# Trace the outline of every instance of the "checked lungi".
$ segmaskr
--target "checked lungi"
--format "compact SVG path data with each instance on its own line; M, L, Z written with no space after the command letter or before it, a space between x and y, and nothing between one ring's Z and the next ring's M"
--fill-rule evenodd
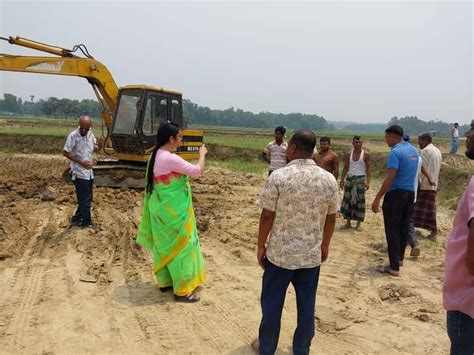
M347 219L363 222L365 217L365 175L358 175L356 176L346 176L344 187L344 194L342 202L340 211L344 218Z
M414 208L414 224L416 228L421 228L435 232L437 231L436 212L436 191L432 190L418 190L416 201Z

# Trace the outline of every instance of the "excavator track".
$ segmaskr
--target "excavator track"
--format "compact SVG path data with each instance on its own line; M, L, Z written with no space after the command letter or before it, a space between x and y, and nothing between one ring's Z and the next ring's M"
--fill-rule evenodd
M143 190L145 186L146 165L142 164L126 163L116 160L99 160L93 168L94 172L94 185L102 187L121 188ZM63 179L65 182L72 183L69 173L69 169L66 169L63 173Z

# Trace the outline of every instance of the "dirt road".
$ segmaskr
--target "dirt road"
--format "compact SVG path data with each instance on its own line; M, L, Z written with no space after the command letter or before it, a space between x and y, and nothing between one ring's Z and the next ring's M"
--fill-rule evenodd
M252 354L249 343L256 336L260 318L259 297L262 273L257 265L254 253L259 213L255 201L264 182L264 177L236 173L214 168L207 169L205 175L192 183L194 204L197 215L203 252L208 272L208 281L201 293L202 301L197 304L176 304L170 294L160 292L154 284L148 257L134 242L142 201L142 192L96 188L93 215L102 228L99 232L67 227L75 206L73 186L64 185L58 178L67 163L59 156L4 156L0 158L0 353L57 353L211 353ZM317 299L317 334L313 342L313 353L325 354L360 353L448 353L448 342L445 330L445 315L441 305L441 287L444 264L444 246L453 213L442 210L440 214L441 235L437 243L422 239L422 255L416 260L407 259L399 279L378 274L373 267L386 261L381 216L369 212L362 231L335 231L328 262L323 265ZM294 291L290 288L283 316L279 353L290 353L291 338L296 320Z

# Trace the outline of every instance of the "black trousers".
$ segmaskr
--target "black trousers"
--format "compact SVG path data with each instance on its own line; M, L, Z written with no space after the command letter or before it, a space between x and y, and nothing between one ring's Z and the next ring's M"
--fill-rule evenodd
M315 333L315 311L316 293L319 281L320 265L314 268L290 270L278 267L266 259L263 277L261 298L262 318L259 329L259 351L260 355L274 355L277 348L279 338L281 322L281 317L288 287L291 282L295 290L297 306L297 327L294 333L293 340L293 354L298 355L304 355L309 354L312 339Z
M409 236L409 224L413 214L414 202L414 192L402 189L396 189L386 193L384 199L382 206L386 238L388 246L388 253L391 270L399 271L399 262L404 259L405 250Z
M91 205L93 198L93 179L88 180L77 178L74 181L75 186L78 205L76 212L71 221L79 224L83 226L87 226L91 224Z
M409 244L411 248L418 247L419 244L417 239L416 232L414 224L414 215L413 213L410 217L409 222L409 229L407 243Z

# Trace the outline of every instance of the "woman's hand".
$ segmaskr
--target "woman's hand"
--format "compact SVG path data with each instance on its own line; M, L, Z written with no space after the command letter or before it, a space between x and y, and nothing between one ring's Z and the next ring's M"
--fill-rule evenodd
M204 143L199 149L199 152L200 156L205 156L208 152L208 151Z

